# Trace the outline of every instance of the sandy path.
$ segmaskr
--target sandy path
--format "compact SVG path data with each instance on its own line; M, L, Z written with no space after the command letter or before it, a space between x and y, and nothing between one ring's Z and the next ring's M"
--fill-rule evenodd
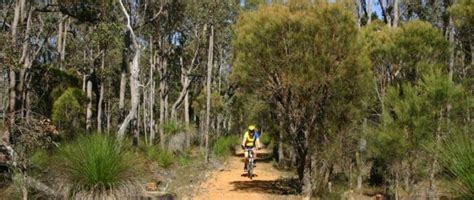
M245 174L243 170L243 157L241 153L236 156L231 157L228 162L222 170L212 172L207 180L203 182L194 196L187 199L200 200L243 200L263 200L267 199L278 200L290 199L292 200L301 198L291 195L284 195L285 191L283 191L276 186L276 182L280 178L281 172L273 168L271 163L266 161L257 161L257 166L254 170L254 172L257 176L250 180Z

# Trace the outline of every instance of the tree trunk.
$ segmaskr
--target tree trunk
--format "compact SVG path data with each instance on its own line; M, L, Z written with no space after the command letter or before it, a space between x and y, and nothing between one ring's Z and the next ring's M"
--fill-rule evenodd
M107 101L106 106L107 109L106 114L106 119L107 123L106 121L107 127L106 125L107 134L110 134L111 122L111 108L110 101Z
M102 122L103 114L103 104L105 85L105 77L102 77L101 80L99 96L98 104L97 119L97 130L100 134L102 132L102 128L103 126ZM105 65L105 52L102 56L101 63L101 70L104 71Z
M23 95L22 88L18 88L23 86L22 81L25 74L18 71L12 67L10 67L9 70L8 80L9 84L9 95L8 106L7 111L4 118L4 123L2 136L2 140L6 145L10 145L10 140L12 136L12 128L16 122L16 118L19 113L24 111L18 110L22 107L20 102L23 102L22 93ZM17 44L17 27L24 17L21 17L25 11L24 10L25 0L16 0L14 12L14 16L13 21L11 26L12 42L16 47ZM20 71L24 71L29 63L25 62L28 45L28 40L24 39L22 53L20 61L23 65L23 69ZM27 38L28 34L32 11L28 16L26 28L24 37Z
M137 38L131 25L131 20L129 15L121 0L119 0L120 5L123 12L126 17L127 21L127 27L130 32L132 42L133 46L133 50L134 54L131 66L130 67L130 84L131 102L131 106L130 110L128 114L123 121L119 129L118 134L119 139L122 139L125 135L126 130L130 124L132 120L136 123L137 112L139 103L139 95L140 97L139 88L139 75L140 69L139 65L140 59L140 48L137 42Z
M86 90L87 98L86 115L86 130L89 134L90 133L92 125L92 80L89 74L89 78L87 80L87 92ZM91 73L92 75L92 72Z
M150 146L154 144L155 137L155 129L154 112L154 108L155 98L154 100L155 92L155 82L154 75L157 63L157 57L158 59L157 53L155 53L153 44L153 38L150 38L150 69L149 74L150 88L148 96L149 104L149 115L148 113L149 119L149 132L150 130L149 144Z
M400 173L396 172L395 177L395 200L399 200L399 174Z
M16 73L13 69L9 69L9 74L8 78L9 82L9 96L7 112L4 119L4 125L3 130L2 139L8 146L10 143L11 131L11 127L14 125L15 121L16 100L16 89L15 91L16 85Z
M208 163L209 159L209 140L210 122L211 100L211 82L212 78L213 58L214 36L214 26L210 25L211 32L210 35L209 42L207 70L207 76L206 93L207 97L206 102L206 115L205 136L205 162Z
M361 0L355 0L356 6L355 13L356 11L355 15L357 19L357 26L359 30L361 26L362 10Z
M454 54L455 50L454 52L455 45L454 47L454 39L455 29L454 25L453 18L454 17L450 16L449 21L449 33L448 37L449 43L449 50L450 56L449 54L449 59L448 72L449 80L451 83L453 79L454 69L454 58L455 60Z
M24 0L16 0L16 2L14 12L14 16L13 21L11 27L12 33L12 37L15 45L16 41L17 31L18 24L20 20L20 16L22 11L21 8L21 4L24 3Z
M313 190L312 189L313 187L311 179L312 177L312 166L311 168L312 162L311 155L307 152L306 152L303 159L304 159L303 164L302 162L303 170L303 174L302 179L303 187L302 189L303 199L308 200L310 200L311 199Z
M177 111L178 107L182 105L182 103L188 92L190 84L190 79L189 81L188 75L189 71L184 68L183 58L181 56L180 60L181 66L181 84L182 86L181 91L177 99L172 106L171 111L171 117L173 121L176 121L177 119Z
M159 118L160 126L159 130L160 138L160 146L163 150L165 147L165 135L163 126L165 122L166 114L166 86L166 81L167 65L167 61L168 60L164 59L161 61L160 72L160 91L159 95L160 101L160 114Z
M380 3L382 13L384 16L384 18L388 26L391 27L392 25L392 21L389 11L388 13L387 4L387 0L379 0L379 5Z
M189 126L190 124L190 116L189 105L190 107L189 102L189 91L186 91L186 93L184 99L184 118L186 126Z
M372 9L372 0L368 0L367 3L367 17L368 17L367 21L367 25L369 25L371 23Z
M284 159L284 130L283 132L284 125L282 117L280 117L279 124L279 133L278 150L278 159L280 166L282 166Z
M394 0L394 14L393 27L396 27L394 28L398 27L399 19L399 0Z
M127 48L131 45L130 42L130 36L131 38L130 30L127 30L125 35L124 33L124 40L125 46L122 53L122 59L121 70L120 81L119 102L119 121L123 120L125 116L125 96L126 92L127 76L127 72L129 64L129 59L127 52Z

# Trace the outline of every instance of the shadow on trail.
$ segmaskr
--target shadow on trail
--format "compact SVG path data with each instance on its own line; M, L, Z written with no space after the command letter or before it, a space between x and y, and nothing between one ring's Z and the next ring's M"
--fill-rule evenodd
M281 195L293 195L299 193L298 188L299 183L297 179L279 179L277 180L263 180L241 181L234 181L230 183L234 186L233 192L234 191L248 192L263 193Z

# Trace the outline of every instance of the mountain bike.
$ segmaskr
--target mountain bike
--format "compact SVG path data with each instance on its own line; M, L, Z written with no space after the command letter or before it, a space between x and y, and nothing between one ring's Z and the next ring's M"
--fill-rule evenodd
M245 152L246 151L248 152L248 156L247 160L248 159L246 168L247 170L247 174L250 179L252 179L254 175L253 173L254 163L254 149L252 148L245 148Z

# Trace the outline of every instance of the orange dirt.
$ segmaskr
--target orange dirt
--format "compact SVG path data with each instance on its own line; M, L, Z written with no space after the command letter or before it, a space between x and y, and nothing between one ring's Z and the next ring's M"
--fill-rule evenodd
M201 200L240 200L244 199L253 200L263 200L267 199L278 200L287 200L302 199L295 195L285 195L286 191L276 186L279 179L282 173L274 168L270 162L261 160L256 163L257 167L253 170L256 175L251 181L245 174L243 168L243 161L244 163L242 152L241 152L235 156L230 158L227 164L220 170L212 172L209 176L207 180L202 183L193 196L186 199ZM264 154L267 152L260 152Z

